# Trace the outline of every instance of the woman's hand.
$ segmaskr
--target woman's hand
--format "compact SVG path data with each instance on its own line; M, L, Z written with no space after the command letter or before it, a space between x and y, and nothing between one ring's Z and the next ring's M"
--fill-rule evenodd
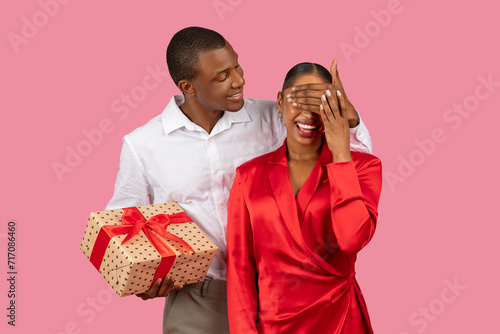
M354 107L346 95L343 85L340 79L337 67L337 60L333 59L330 70L333 80L332 84L322 83L309 84L293 87L291 92L288 97L288 101L292 103L294 107L305 110L317 113L320 113L321 97L327 89L328 90L333 93L338 90L342 95L346 104L347 116L349 127L353 128L359 124L359 117Z
M320 113L325 129L325 137L329 148L333 156L333 162L338 162L351 161L352 159L350 152L350 137L349 126L347 116L347 108L345 99L340 91L332 92L330 90L326 90L325 94L321 98Z
M178 290L182 288L182 285L175 285L175 280L172 280L168 275L162 282L161 278L157 279L153 285L144 293L140 294L137 294L137 296L144 300L146 300L158 297L167 297L170 292Z

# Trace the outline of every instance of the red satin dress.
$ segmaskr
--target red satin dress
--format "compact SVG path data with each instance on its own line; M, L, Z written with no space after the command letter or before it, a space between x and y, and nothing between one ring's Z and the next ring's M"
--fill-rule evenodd
M276 151L251 160L238 168L229 199L227 238L227 271L229 320L231 333L256 333L275 334L323 333L348 334L373 333L364 299L356 280L354 267L357 254L371 239L375 230L382 180L380 160L371 154L352 152L353 162L332 163L332 156L325 142L313 171L295 198L289 179L286 142Z

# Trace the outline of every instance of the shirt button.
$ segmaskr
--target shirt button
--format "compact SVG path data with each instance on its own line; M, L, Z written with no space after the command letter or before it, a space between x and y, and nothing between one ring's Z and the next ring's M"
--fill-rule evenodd
M219 205L217 206L223 206L224 203L221 201L220 200L217 204Z
M213 175L216 175L218 172L218 170L216 169L214 170L213 171Z
M213 140L210 138L208 138L208 142L211 142Z

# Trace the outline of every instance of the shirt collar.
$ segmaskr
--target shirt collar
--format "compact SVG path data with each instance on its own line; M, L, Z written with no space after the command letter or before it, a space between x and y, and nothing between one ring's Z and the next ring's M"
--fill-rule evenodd
M245 107L246 101L245 100L245 105L239 110L235 112L225 111L222 117L221 117L212 131L211 135L214 135L231 127L231 125L235 123L239 123L250 122L251 120Z
M164 110L161 117L164 130L166 134L183 127L194 130L194 123L189 120L184 114L179 107L184 101L184 95L177 95L172 97L172 98Z
M192 131L202 129L198 125L194 123L183 113L179 107L184 101L184 95L174 95L167 106L164 110L161 117L164 130L166 134L167 134L183 127ZM224 112L223 116L219 120L216 125L217 133L231 127L232 123L250 122L251 120L245 107L236 112Z

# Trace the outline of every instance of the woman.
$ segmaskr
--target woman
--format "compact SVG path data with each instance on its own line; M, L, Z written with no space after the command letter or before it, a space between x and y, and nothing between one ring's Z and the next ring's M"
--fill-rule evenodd
M229 200L227 247L228 308L231 333L373 333L364 299L355 278L354 266L357 254L372 238L375 228L382 180L380 160L369 154L349 151L349 127L347 119L346 97L339 91L323 91L319 113L296 109L287 97L297 85L312 84L321 87L333 87L331 74L319 64L302 63L292 68L286 76L282 91L278 93L278 113L282 115L287 131L287 140L278 150L251 160L238 168Z

